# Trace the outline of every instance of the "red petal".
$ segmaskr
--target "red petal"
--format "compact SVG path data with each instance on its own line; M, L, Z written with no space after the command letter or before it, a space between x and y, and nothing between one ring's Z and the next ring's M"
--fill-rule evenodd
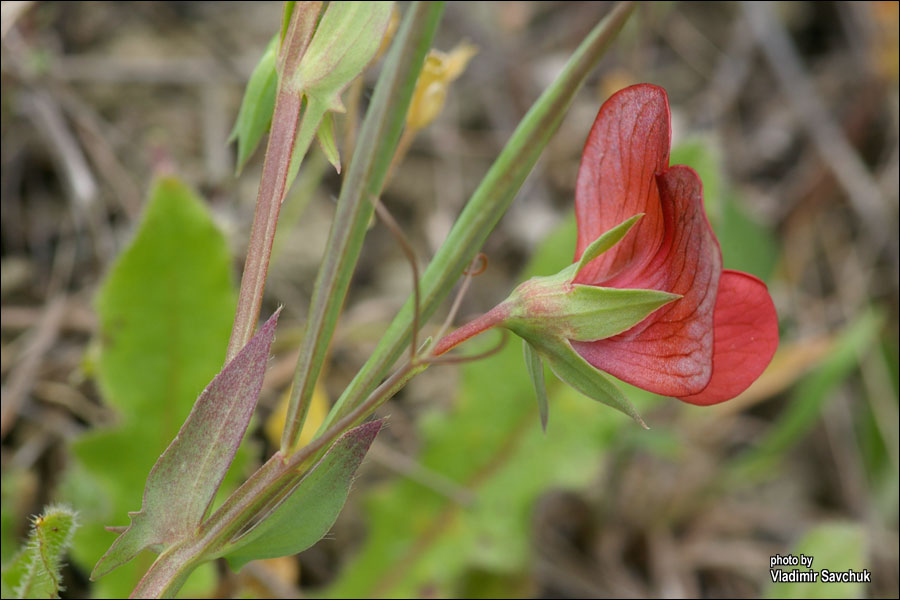
M661 308L630 330L610 338L587 343L572 342L573 347L592 365L627 382L656 393L672 396L682 396L698 393L706 387L712 374L713 339L713 314L721 268L721 252L703 210L701 182L693 170L684 166L676 166L657 177L660 192L664 236L657 252L642 270L628 269L604 284L611 287L653 289L681 294L682 298Z
M628 268L640 268L653 256L663 237L662 213L655 176L668 168L670 141L670 114L666 92L657 86L640 84L619 91L605 102L599 112L584 147L576 185L575 206L578 228L576 261L587 247L607 230L638 213L647 213L632 231L615 247L593 261L578 274L575 283L596 284Z
M699 405L710 405L734 398L756 380L770 362L778 344L779 335L775 307L764 283L755 277L746 273L725 270L720 278L714 316L714 341L713 372L709 384L702 392L679 398L686 402Z

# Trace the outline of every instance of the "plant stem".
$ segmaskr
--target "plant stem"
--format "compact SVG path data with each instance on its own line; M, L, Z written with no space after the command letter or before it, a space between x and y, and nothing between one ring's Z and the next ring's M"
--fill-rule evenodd
M417 78L443 10L443 3L417 2L410 7L388 56L363 125L358 144L342 186L335 216L315 284L296 369L280 448L286 455L297 444L316 382L338 319L374 208L369 199L380 195L391 159L398 142Z
M445 241L422 276L420 294L420 316L423 321L428 319L450 292L459 277L507 209L547 143L559 125L577 91L635 8L633 2L622 2L600 23L596 26L575 52L558 78L540 97L525 116L467 204ZM410 340L415 300L410 298L388 328L372 355L348 386L327 417L320 430L326 430L332 422L353 409L378 383L403 352Z
M509 306L506 304L501 304L484 314L440 339L434 348L433 355L438 356L448 351L459 344L503 322L509 315Z
M269 139L267 145L252 228L243 273L235 318L225 360L226 365L251 338L257 325L280 208L285 196L289 169L296 139L295 135L300 119L302 101L300 93L286 84L284 73L295 70L306 51L312 36L317 16L321 8L321 2L301 2L300 6L286 5L286 17L290 11L290 19L283 24L282 45L277 59L279 80Z
M266 151L254 218L243 272L237 309L226 356L226 365L252 337L257 324L279 212L284 197L287 175L294 143L294 136L299 120L301 109L301 100L299 96L279 90L276 99L271 131Z
M384 382L358 407L340 420L325 433L289 457L278 451L238 489L228 497L223 505L201 525L195 537L172 546L159 555L132 592L132 597L147 597L160 598L173 597L196 565L226 553L228 542L254 522L287 490L298 483L337 438L347 430L360 423L397 392L412 378L428 367L427 363L407 363Z

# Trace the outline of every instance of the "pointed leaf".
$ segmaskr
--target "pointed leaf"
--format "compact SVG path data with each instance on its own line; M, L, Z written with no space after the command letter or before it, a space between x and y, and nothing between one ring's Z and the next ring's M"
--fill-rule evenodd
M279 505L256 527L234 541L222 552L232 568L237 570L251 560L295 554L313 545L327 533L336 520L346 500L355 473L382 425L380 420L363 424L349 431L339 438L324 457L299 483L286 499Z
M549 336L584 342L599 340L620 334L640 323L652 313L664 305L680 299L680 295L649 289L623 289L571 284L563 279L570 269L566 269L559 274L545 278L534 278L519 286L505 303L511 306L509 316L504 319L504 326L528 340Z
M587 396L624 413L629 416L645 429L649 429L632 404L616 385L603 373L595 368L582 358L580 354L573 349L569 342L562 340L558 341L542 344L539 349L553 371L560 379Z
M278 316L279 310L262 327L233 360L229 362L202 393L178 434L154 466L147 479L141 512L131 514L132 522L95 567L92 577L98 577L132 558L141 550L155 544L170 544L189 535L199 524L207 510L232 461L252 416L261 387Z
M42 515L34 519L29 537L25 547L10 565L5 568L2 575L3 597L30 598L57 598L63 588L61 578L62 561L65 553L71 543L74 532L78 525L75 512L64 506L49 506Z
M566 337L572 340L589 341L607 338L629 329L639 323L656 310L663 306L681 298L680 295L653 290L607 288L575 284L569 296L570 300L571 313L564 317L573 334Z
M134 238L114 261L97 296L100 353L97 365L97 379L105 404L117 414L116 426L89 431L71 444L76 460L64 479L63 496L72 506L79 506L82 524L76 533L72 551L73 562L88 573L117 537L104 530L104 526L127 524L127 511L140 508L146 476L190 412L199 394L222 367L235 309L232 263L226 239L216 225L204 203L189 187L171 176L155 181ZM98 597L126 597L142 574L137 563L131 563L98 581L92 588ZM201 594L208 591L214 580L213 569L206 565L200 567L185 588L188 593ZM244 474L236 465L228 480L232 482ZM248 453L240 451L236 462Z
M236 173L239 174L246 162L253 153L263 136L269 128L273 113L278 79L276 69L276 60L279 38L276 34L269 43L263 55L250 76L236 121L228 141L237 141L237 150Z
M317 132L317 139L324 153L339 175L341 171L340 155L335 140L335 127L333 114L329 112L324 115L322 122Z
M548 420L548 401L544 377L543 365L539 355L527 341L523 339L523 348L526 366L534 388L539 410L542 429L546 432Z
M286 181L286 190L290 189L299 171L300 166L328 111L327 106L313 98L306 98L305 107L295 134L294 146L291 153L291 158Z
M601 235L585 249L576 264L575 271L575 276L589 263L596 258L610 249L624 237L631 229L644 215L644 213L639 213L624 221Z

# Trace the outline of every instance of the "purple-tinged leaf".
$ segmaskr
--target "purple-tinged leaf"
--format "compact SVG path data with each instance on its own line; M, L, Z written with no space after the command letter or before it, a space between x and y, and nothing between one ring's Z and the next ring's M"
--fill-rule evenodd
M222 552L232 568L237 570L251 560L291 555L305 550L321 539L330 529L336 520L346 500L353 477L382 425L382 421L376 420L359 426L349 431L339 438L326 454L275 509L255 527L235 540Z
M236 356L229 362L200 395L182 428L151 470L146 483L141 511L129 513L132 524L119 536L93 569L92 578L97 578L131 559L142 550L151 546L164 547L190 535L205 515L238 449L256 405L262 383L280 308Z

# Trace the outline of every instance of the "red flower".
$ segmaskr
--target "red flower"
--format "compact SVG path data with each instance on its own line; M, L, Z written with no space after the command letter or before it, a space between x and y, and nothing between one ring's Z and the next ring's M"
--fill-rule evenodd
M646 214L616 247L589 263L576 277L574 282L608 287L656 289L683 295L629 330L611 338L589 342L573 342L574 349L592 365L640 388L695 404L708 405L731 399L747 388L767 367L778 344L777 314L765 284L750 274L722 269L721 250L704 212L701 181L693 170L685 166L669 166L670 114L666 92L662 88L643 83L615 93L601 108L585 144L576 186L576 212L578 228L576 259L603 232L636 213Z
M585 144L576 187L578 235L574 265L557 276L526 281L509 299L479 319L441 340L434 352L442 353L469 337L494 325L507 326L531 343L561 377L584 391L593 385L585 379L601 373L585 374L582 361L646 390L704 406L736 397L760 375L772 358L778 342L777 315L765 284L750 274L722 269L721 250L704 212L701 180L689 166L669 166L670 112L664 89L643 83L617 92L601 108ZM600 333L599 320L615 322L621 314L621 325ZM597 256L596 243L602 236L610 241L599 243L607 250ZM603 308L589 312L588 304L596 303L602 298ZM591 244L590 261L579 261ZM642 313L636 307L640 300L646 302ZM639 221L623 222L643 213Z

